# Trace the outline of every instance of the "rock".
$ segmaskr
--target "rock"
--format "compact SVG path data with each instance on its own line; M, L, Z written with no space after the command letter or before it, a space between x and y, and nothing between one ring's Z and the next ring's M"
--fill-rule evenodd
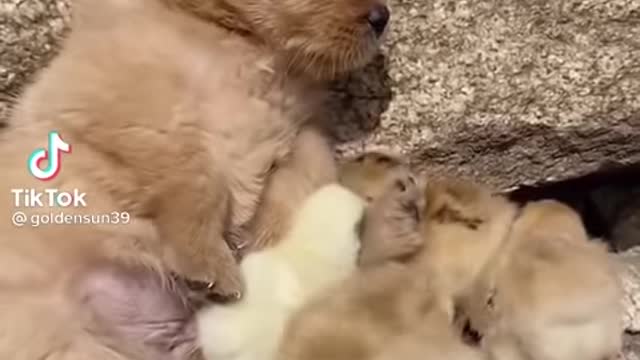
M622 265L621 274L622 283L624 288L625 296L623 300L626 311L624 321L624 327L627 332L636 333L640 332L640 246L629 249L619 255L613 255L619 259Z
M625 294L623 301L625 306L624 327L626 332L623 338L623 360L636 360L640 359L640 247L636 247L626 251L619 255L615 255L621 260L623 267L621 277Z
M623 301L625 312L623 319L623 324L625 331L623 339L622 360L636 360L640 359L640 245L619 254L612 254L613 257L620 262L621 268L620 274L624 291Z
M392 1L394 19L387 48L389 80L393 97L376 131L342 147L347 154L364 148L391 147L408 154L417 166L429 172L443 171L482 179L504 190L520 185L567 179L609 167L635 164L640 158L640 78L640 0L570 0L566 1L472 0ZM366 93L355 97L360 101L371 94Z
M640 82L640 0L570 0L559 2L540 0L475 0L391 0L393 19L384 53L371 67L347 80L336 84L332 101L334 112L329 121L342 124L336 131L337 138L347 141L338 148L341 155L365 149L385 147L407 154L418 168L430 172L443 171L481 179L505 191L517 185L535 184L575 177L608 167L640 163ZM45 65L55 52L57 41L65 32L71 12L68 0L3 0L0 4L0 95L0 117L7 113L7 104L37 69Z
M622 357L620 357L620 360L640 360L640 356L637 355L640 354L640 336L636 335L626 334L625 333L623 342L624 344L622 352Z
M56 52L59 39L67 29L67 25L70 19L70 8L68 0L1 0L0 5L0 125L7 119L11 102L25 84L31 79L34 72L46 64Z
M612 242L618 250L626 250L632 247L640 245L640 189L637 189L635 194L630 197L630 201L622 208L619 215L614 224L611 236Z

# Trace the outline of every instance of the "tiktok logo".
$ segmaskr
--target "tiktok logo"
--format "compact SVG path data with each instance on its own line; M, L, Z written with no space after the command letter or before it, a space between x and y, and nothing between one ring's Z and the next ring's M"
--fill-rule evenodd
M38 179L45 181L55 178L61 169L61 153L71 153L71 145L63 141L57 131L51 131L48 136L48 149L37 149L29 156L28 163L28 169L31 174ZM48 162L47 166L44 170L40 168L40 162L46 159Z

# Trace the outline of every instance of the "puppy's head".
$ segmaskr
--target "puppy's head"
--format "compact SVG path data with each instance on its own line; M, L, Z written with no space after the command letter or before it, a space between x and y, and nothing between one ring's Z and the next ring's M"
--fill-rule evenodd
M380 38L384 33L390 18L390 11L382 0L162 0L166 2L174 3L202 17L226 27L258 39L273 48L288 71L321 80L329 80L363 66L369 61L376 52Z

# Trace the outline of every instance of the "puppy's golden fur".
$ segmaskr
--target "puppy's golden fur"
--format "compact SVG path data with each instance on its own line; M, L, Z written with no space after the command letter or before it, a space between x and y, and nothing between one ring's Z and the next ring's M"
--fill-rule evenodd
M50 186L68 186L72 183L90 194L93 209L126 210L134 217L152 219L163 245L159 256L170 269L191 279L217 283L224 292L238 291L240 286L235 263L223 240L223 229L242 225L253 215L266 176L273 163L286 156L299 128L309 116L316 98L311 79L326 68L356 68L371 56L375 37L356 10L365 15L374 2L306 2L301 0L275 5L262 2L223 4L214 7L198 8L198 12L222 9L239 13L238 27L245 23L256 27L253 38L235 35L217 25L198 20L190 13L174 11L155 0L144 0L137 2L82 0L77 5L75 28L60 54L26 93L17 109L13 124L26 127L7 132L4 142L11 150L4 168L17 168L18 172L8 178L13 187L35 184L24 171L23 156L45 142L47 130L56 129L73 148L74 155L64 156L62 172ZM279 59L288 59L289 51L304 52L296 61L304 61L306 71L295 77L277 65ZM293 32L292 22L301 26L297 44L283 44L278 30ZM322 34L322 42L316 31L330 18L333 30ZM254 41L271 39L276 43L259 45ZM326 57L310 56L318 51Z
M251 242L244 251L257 251L271 246L282 238L288 229L293 215L310 193L324 185L334 182L337 177L337 169L329 142L319 129L312 127L307 127L297 137L291 154L280 163L276 164L273 172L268 178L254 217L248 223L244 230Z
M373 6L380 4L381 0L321 0L285 0L281 1L267 0L160 0L172 6L179 7L201 18L213 21L233 31L252 34L252 40L274 50L278 67L292 75L302 74L318 79L332 79L367 63L377 48L378 38L367 22L367 17Z
M253 217L271 166L285 159L320 98L316 91L333 75L362 66L372 55L376 39L365 18L374 0L300 0L280 1L80 0L75 4L73 30L62 46L61 52L25 91L15 110L11 124L0 140L0 166L3 172L0 184L0 243L3 247L0 280L0 334L13 334L0 342L0 353L14 359L136 358L115 340L93 338L83 330L94 325L67 292L89 259L97 258L124 264L142 264L164 274L170 271L193 280L216 284L216 291L231 295L243 288L235 260L224 239ZM45 183L30 177L25 164L32 150L46 148L47 132L55 130L72 146L72 154L61 154L62 167L57 177ZM26 208L13 206L13 188L77 190L86 193L86 207L60 209L56 207ZM10 220L13 211L23 210L30 219L34 214L103 215L101 223L14 227ZM129 224L104 224L104 214L117 221L113 213L126 211L132 216ZM112 355L97 355L90 343Z
M175 313L165 313L166 308L147 302L143 306L160 311L152 320L153 327L149 339L145 335L141 328L150 324L130 322L132 336L126 337L113 326L114 321L122 323L124 319L102 318L95 308L87 305L85 295L90 292L81 285L86 279L85 275L105 263L91 247L92 243L83 238L69 237L67 242L58 242L57 248L45 243L48 239L41 237L30 237L26 234L10 244L3 240L3 250L0 254L0 261L6 272L0 280L0 312L2 320L0 327L0 359L27 360L39 359L54 360L77 360L88 359L111 360L200 360L194 335L176 327L174 334L169 334L171 326L181 323L188 327L189 319L181 317L190 315L189 309L180 309ZM137 293L125 293L122 300L128 305L136 302ZM153 342L166 334L168 342ZM129 314L139 319L138 313ZM107 293L111 289L100 289ZM162 325L163 320L167 322L167 326Z
M590 240L577 213L566 205L552 200L544 200L527 204L513 225L506 247L503 252L492 258L491 267L486 271L469 301L470 305L467 309L472 325L484 334L483 344L495 359L574 360L592 360L613 359L621 348L622 321L621 290L615 267L604 245Z

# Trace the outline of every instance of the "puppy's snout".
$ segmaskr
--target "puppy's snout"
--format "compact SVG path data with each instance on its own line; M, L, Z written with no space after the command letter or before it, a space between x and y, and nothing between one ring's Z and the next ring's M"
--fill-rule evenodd
M381 36L385 29L389 21L390 17L390 12L387 6L380 4L376 4L369 12L367 18L369 23L377 36Z

